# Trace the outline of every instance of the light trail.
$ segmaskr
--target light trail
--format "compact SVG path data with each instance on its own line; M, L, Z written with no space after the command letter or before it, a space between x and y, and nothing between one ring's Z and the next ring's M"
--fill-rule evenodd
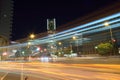
M104 27L103 29L102 25L103 27L103 24L98 24L100 25L89 27L91 28L86 28L81 30L73 31L75 32L70 32L66 34L58 36L55 36L54 39L56 41L62 40L70 38L77 33L80 34L78 33L82 34L93 33L103 31L109 29L109 27ZM115 28L119 27L119 23L115 24L112 23L120 22L120 19L116 19L109 22L109 23L111 27L111 28ZM43 44L47 43L51 40L54 40L52 39L46 39L42 40L38 40L41 41L36 44L40 43L38 44ZM99 27L100 27L102 28L96 29ZM91 31L88 31L89 30Z
M68 32L79 29L79 28L83 28L87 26L88 26L102 22L107 21L109 21L109 19L114 19L112 18L120 17L120 13L115 13L117 14L114 14L110 16L104 18L98 19L100 20L93 21L83 25L79 26L76 27L68 30L57 33L54 35L56 36L67 33ZM39 38L41 39L45 39L49 37L42 37L44 38Z
M114 14L110 16L104 18L98 19L100 20L93 21L83 25L81 25L71 29L57 33L53 35L56 42L57 41L67 39L73 36L74 34L78 33L79 34L80 33L81 34L94 33L98 31L100 32L101 31L109 29L110 28L106 28L96 29L101 27L105 25L102 24L106 21L109 21L109 23L111 27L111 28L115 28L119 27L119 24L116 24L114 27L114 23L116 23L120 21L120 19L115 19L120 17L120 13L115 13L117 14ZM50 40L53 40L48 38L50 38L50 36L45 36L47 37L40 38L32 41L33 45L35 45L49 43ZM14 45L4 46L0 47L1 48L10 48L19 47L23 47L28 45L28 43L23 43ZM96 25L97 24L99 25ZM87 27L88 26L90 27ZM90 30L92 31L89 31Z
M102 27L103 25L104 24L100 24L96 26L91 26L90 28L86 28L79 30L78 28L77 31L67 33L63 35L57 36L55 38L65 37L66 36L73 35L80 32L81 33L85 31L95 29L99 27ZM115 19L117 20L113 20L109 22L110 25L116 22L119 22L120 20L120 19ZM113 28L112 26L111 28Z
M57 33L54 35L56 36L70 32L75 30L85 28L83 27L89 26L100 23L100 22L109 21L111 19L115 18L120 17L120 13L115 13L117 14L114 14L110 16L103 18L102 18L98 20L93 21L83 25L78 26L74 28L64 31ZM44 39L49 37L42 37L44 38L40 38L40 39Z
M110 29L108 28L110 27L105 27L103 28L104 27L97 29L92 28L90 29L95 29L90 31L84 31L83 33L83 30L79 30L75 32L71 32L71 33L59 36L54 38L56 42L57 41L64 40L69 38L74 37L72 36L76 34L74 33L78 33L81 32L81 34L86 34L98 32L106 30ZM113 25L111 21L112 26L111 24L112 29L113 28L115 28L119 27L120 23L114 24ZM44 44L49 42L47 38L46 40L45 40L42 42L41 40L39 44ZM116 22L118 21L117 19ZM53 39L48 39L51 40ZM102 26L101 24L100 26ZM119 18L119 20L120 20L120 19ZM115 21L114 20L114 22L115 22ZM86 30L86 29L85 28L85 30Z
M107 80L119 80L120 77L119 74L114 74L117 72L119 72L120 74L120 65L114 64L60 64L54 63L56 64L52 63L25 63L23 69L24 67L24 73L25 77L27 75L29 80L30 79L33 80L33 79L36 80L35 77L36 78L40 78L38 79L37 80L40 80L42 77L42 80L52 79L53 80L81 80L79 79L87 80L85 79L90 80L100 80L98 79ZM13 71L11 72L9 73L15 74L21 74L18 72L21 72L21 64L23 63L6 63L8 64L4 63L6 64L0 66L1 71L2 70L6 70L7 72L9 68ZM11 77L6 77L6 79L9 78ZM107 77L109 78L105 78L105 76ZM8 74L8 75L9 76L11 74ZM15 67L12 66L15 65ZM7 65L9 66L6 66Z
M107 30L110 28L108 27L104 27L106 28L97 29L85 32L84 33L84 34L88 34L98 32L102 31ZM111 29L119 27L120 23L118 23L110 26L113 28Z
M96 26L91 26L90 28L85 28L85 29L77 30L77 31L70 32L65 34L62 34L58 36L56 34L54 34L54 39L57 41L58 41L59 39L57 40L57 38L60 38L60 40L63 40L61 38L63 38L63 39L67 39L67 37L70 38L71 37L71 35L73 36L73 35L75 35L76 33L81 33L81 34L84 34L84 32L88 33L87 31L89 30L92 30L91 32L93 31L95 32L94 30L91 29L96 29L97 30L96 28L101 27L101 30L98 29L99 31L106 30L110 28L105 28L105 29L102 29L102 26L104 26L104 24L100 24ZM113 23L120 22L120 19L115 19L115 20L109 21L109 24L111 26L111 28L115 28L120 26L112 26L112 24L114 25ZM40 41L40 43L43 43L43 44L46 43L50 41L48 39L44 39L44 40L39 40ZM63 37L66 37L66 38L63 38ZM69 35L70 37L68 37Z

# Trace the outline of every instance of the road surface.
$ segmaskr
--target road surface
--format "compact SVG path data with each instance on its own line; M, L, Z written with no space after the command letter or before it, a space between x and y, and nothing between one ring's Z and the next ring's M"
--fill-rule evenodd
M57 63L50 63L34 62L23 62L25 63L19 62L0 62L0 80L120 80L120 65L118 64L68 64L66 63L67 64Z

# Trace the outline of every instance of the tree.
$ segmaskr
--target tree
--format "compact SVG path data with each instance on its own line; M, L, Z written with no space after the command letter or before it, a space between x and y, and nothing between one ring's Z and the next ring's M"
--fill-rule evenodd
M105 56L110 55L113 51L113 45L110 43L101 43L97 46L97 50L100 55L104 56L105 54Z

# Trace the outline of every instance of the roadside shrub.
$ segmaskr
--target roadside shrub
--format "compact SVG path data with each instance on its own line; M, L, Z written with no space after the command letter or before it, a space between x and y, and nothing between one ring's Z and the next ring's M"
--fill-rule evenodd
M99 55L106 56L110 55L113 51L113 45L110 43L101 43L97 46L97 50L99 54Z

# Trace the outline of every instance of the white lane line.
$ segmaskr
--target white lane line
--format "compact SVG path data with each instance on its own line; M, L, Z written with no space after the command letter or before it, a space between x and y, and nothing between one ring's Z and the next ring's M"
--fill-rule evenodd
M8 74L9 73L10 73L11 68L12 68L17 65L11 65L13 66L8 65L7 67L3 66L0 66L0 68L8 70L1 78L0 80L4 80L4 79Z
M21 69L21 80L23 80L23 64L22 62Z
M4 75L3 76L1 79L2 80L7 76L9 72L8 72Z

